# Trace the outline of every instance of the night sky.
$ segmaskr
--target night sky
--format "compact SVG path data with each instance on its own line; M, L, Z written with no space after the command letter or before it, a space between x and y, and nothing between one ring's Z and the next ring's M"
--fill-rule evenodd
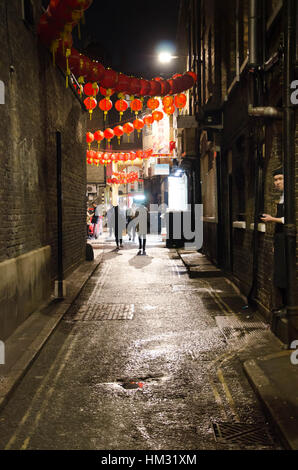
M171 48L174 55L179 5L179 0L153 0L146 2L131 0L127 2L118 1L114 2L94 0L92 5L85 13L86 25L82 27L82 39L79 43L74 32L75 44L91 58L97 59L107 67L111 67L117 71L146 78L152 78L158 75L171 76L175 71L175 60L170 64L163 65L158 62L156 58L159 49L163 44Z

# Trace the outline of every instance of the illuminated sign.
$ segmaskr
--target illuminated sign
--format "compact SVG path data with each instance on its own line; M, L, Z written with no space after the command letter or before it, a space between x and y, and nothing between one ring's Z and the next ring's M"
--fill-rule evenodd
M154 175L169 175L170 171L169 164L155 164L154 167Z

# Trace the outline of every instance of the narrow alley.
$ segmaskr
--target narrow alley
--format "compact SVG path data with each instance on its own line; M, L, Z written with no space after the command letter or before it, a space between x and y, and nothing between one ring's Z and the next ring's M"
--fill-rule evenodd
M266 418L259 402L244 373L242 362L260 352L264 352L273 335L256 315L250 316L242 310L243 301L231 283L224 277L191 279L176 249L166 249L152 236L148 242L147 256L137 256L136 244L125 243L123 250L115 251L112 243L99 246L103 251L102 261L36 359L0 414L0 448L5 449L185 449L283 449Z

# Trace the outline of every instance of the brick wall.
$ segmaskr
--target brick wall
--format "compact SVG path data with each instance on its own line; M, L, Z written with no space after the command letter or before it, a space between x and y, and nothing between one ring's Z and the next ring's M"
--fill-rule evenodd
M205 52L202 56L205 75L201 77L202 90L207 98L206 82L208 75L208 33L214 24L215 42L218 46L215 50L214 70L215 74L214 81L222 93L222 105L224 112L224 128L222 132L221 147L222 156L220 172L221 176L221 208L223 239L220 244L224 253L219 253L222 266L231 271L243 292L247 294L252 284L253 240L253 232L249 226L254 222L255 188L255 146L258 140L262 143L262 133L264 133L265 144L264 167L264 212L275 215L277 201L280 195L273 189L272 171L282 164L283 155L282 142L282 121L248 117L248 104L252 99L249 73L245 70L227 97L227 91L235 75L235 32L234 13L237 3L233 0L223 2L202 2L200 21L202 26L202 47ZM266 224L266 233L258 232L258 254L257 299L267 314L276 304L276 292L273 286L273 246L274 224ZM278 64L265 74L267 87L264 93L264 104L279 107L282 102L282 64ZM211 234L206 223L204 229L204 249L213 259L216 254L217 241L214 229ZM282 28L282 18L278 17L274 27L270 33L267 47L270 54L276 51ZM245 52L241 56L240 66L245 58L247 39L247 1L240 11L244 16L240 31L243 36L239 43ZM298 124L296 111L296 215L298 204ZM246 222L246 229L234 228L230 237L229 227L232 222L239 219ZM221 64L221 70L215 70L215 64ZM209 140L216 140L211 130ZM229 12L229 22L225 20L227 11ZM216 104L211 100L208 105ZM297 244L297 261L298 259L298 242ZM205 156L201 153L201 161ZM232 175L229 180L229 171ZM228 252L230 246L231 256Z
M56 131L60 130L62 137L63 233L63 252L65 273L69 272L84 259L85 247L86 168L85 159L85 146L86 114L70 89L65 89L65 79L59 70L53 66L49 52L39 44L34 28L27 28L21 17L21 2L17 0L0 3L0 36L1 42L0 57L1 67L0 78L5 84L5 105L1 105L0 152L1 157L0 174L0 262L20 255L46 245L51 245L51 278L55 278L57 270L57 227L56 194ZM34 5L34 17L36 24L42 12L40 6L42 2L36 1Z

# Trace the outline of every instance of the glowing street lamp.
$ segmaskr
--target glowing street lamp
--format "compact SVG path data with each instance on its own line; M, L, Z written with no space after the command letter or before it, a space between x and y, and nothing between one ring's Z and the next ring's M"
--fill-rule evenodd
M160 62L164 63L168 63L171 62L172 58L173 58L172 54L169 52L161 52L158 57Z

